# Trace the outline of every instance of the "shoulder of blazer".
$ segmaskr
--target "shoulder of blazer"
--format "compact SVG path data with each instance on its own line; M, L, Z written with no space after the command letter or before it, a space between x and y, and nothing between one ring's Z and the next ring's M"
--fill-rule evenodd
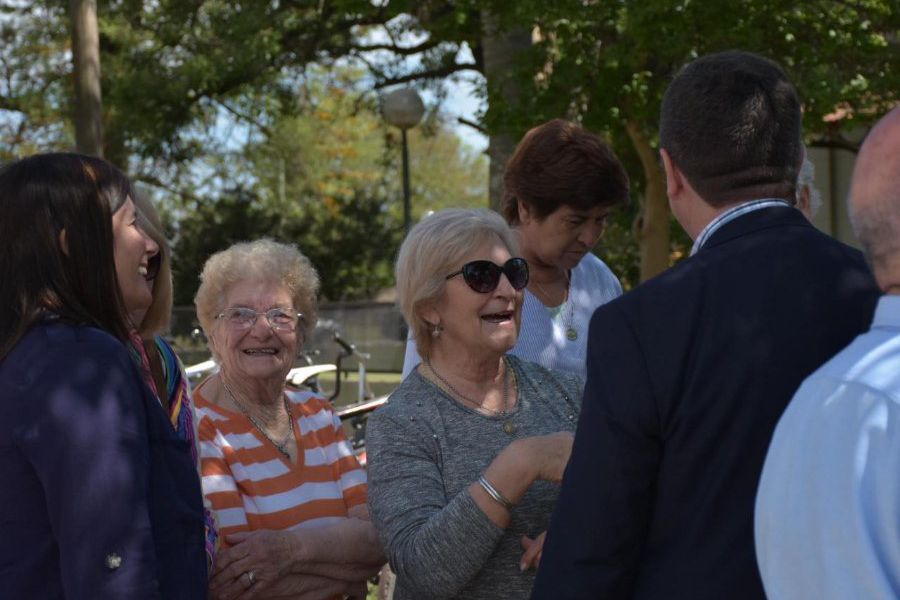
M701 251L712 248L732 240L768 229L780 227L800 227L811 232L817 231L801 212L795 208L784 206L774 206L753 211L743 215L723 225L711 235Z

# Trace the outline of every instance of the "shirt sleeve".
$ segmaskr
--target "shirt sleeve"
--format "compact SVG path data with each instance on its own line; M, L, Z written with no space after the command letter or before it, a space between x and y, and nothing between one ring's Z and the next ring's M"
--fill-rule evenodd
M349 508L367 503L367 479L366 472L362 467L353 452L352 447L346 438L341 420L328 402L322 399L323 403L332 414L333 422L334 441L340 485L345 505Z
M649 527L661 450L658 413L643 353L624 315L609 305L599 308L592 319L587 360L587 379L572 454L563 479L559 499L554 510L532 598L630 598L639 561Z
M775 430L760 480L755 509L755 549L767 597L775 600L795 598L862 598L880 600L898 598L900 539L897 522L900 493L896 475L900 472L900 412L896 392L896 364L878 364L886 353L880 349L868 352L862 362L869 362L861 371L882 372L893 388L887 392L848 378L836 378L824 373L813 374L799 389Z
M225 536L250 530L247 519L242 498L223 451L218 432L210 418L203 417L198 428L199 439L201 478L204 497L213 513L218 531L218 543L221 548L229 547Z
M405 590L416 598L453 598L477 575L494 551L504 531L485 515L465 489L450 499L446 497L431 435L413 420L395 419L377 411L370 417L367 429L367 448L369 455L369 505L373 520L391 564Z
M42 378L31 392L35 397L29 427L21 437L19 448L33 467L42 485L50 521L58 548L60 570L66 597L76 599L159 598L155 550L148 505L149 467L149 442L142 384L137 371L125 349L115 340L110 338L78 343L77 347L66 346L60 356L52 359L55 370L52 376Z

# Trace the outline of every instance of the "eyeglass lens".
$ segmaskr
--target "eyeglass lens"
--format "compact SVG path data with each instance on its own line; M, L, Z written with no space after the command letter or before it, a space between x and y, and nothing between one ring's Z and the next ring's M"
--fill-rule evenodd
M277 307L265 312L258 312L246 307L235 307L226 310L222 313L227 319L230 325L240 328L248 328L253 326L260 315L264 316L271 327L275 329L289 331L294 329L298 321L301 317L296 313L286 311Z
M501 267L491 261L483 260L469 262L464 265L462 271L465 282L475 291L481 293L488 293L494 291L499 284L501 273L505 275L514 289L519 290L525 288L528 282L529 275L527 262L521 258L511 258Z

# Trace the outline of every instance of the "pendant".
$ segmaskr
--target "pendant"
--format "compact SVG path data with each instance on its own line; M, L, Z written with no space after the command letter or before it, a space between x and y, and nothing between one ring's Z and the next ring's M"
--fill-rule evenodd
M503 431L511 436L517 432L518 428L514 423L510 422L505 422L503 425Z
M566 336L568 340L572 341L576 341L578 337L578 333L577 332L573 327L569 326L566 331Z

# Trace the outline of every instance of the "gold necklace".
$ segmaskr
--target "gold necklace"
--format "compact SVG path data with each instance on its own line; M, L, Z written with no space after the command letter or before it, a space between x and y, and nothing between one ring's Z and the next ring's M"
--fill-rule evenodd
M258 421L251 415L243 404L239 402L234 394L227 385L222 377L220 377L221 384L233 402L241 411L261 434L275 446L278 451L283 454L290 462L291 458L287 447L293 436L293 427L290 408L286 395L282 393L285 408L288 418L289 431L282 441L278 442L269 435Z
M503 379L503 409L500 411L486 407L482 404L464 395L460 392L447 380L436 371L430 361L426 359L425 364L434 376L447 387L449 391L459 399L467 403L480 410L484 410L502 417L507 417L509 413L509 376L510 368L505 357L503 359L504 370ZM502 425L504 432L511 435L517 432L518 428L516 424L511 421L507 421Z

